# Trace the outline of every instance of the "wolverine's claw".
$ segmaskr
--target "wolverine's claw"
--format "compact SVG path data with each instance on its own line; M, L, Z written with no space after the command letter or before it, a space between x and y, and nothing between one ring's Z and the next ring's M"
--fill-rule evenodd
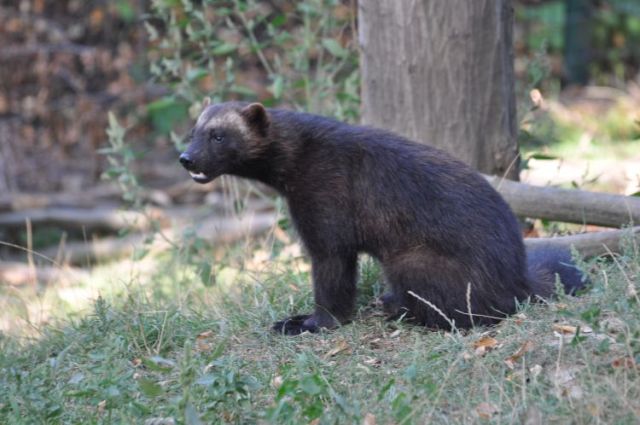
M308 319L311 318L311 315L296 315L274 323L272 330L280 334L289 335L298 335L306 331L311 333L315 333L319 331L319 327L314 324L309 323Z

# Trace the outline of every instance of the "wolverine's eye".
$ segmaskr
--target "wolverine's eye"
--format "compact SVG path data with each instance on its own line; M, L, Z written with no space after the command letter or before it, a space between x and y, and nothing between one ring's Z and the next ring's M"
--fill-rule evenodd
M210 132L210 140L212 140L216 142L222 142L224 138L224 137L221 133L214 130Z

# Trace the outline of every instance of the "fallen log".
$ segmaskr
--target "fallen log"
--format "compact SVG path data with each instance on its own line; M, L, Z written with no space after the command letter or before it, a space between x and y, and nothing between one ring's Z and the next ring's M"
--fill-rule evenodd
M76 242L68 243L61 247L56 246L39 251L46 256L60 258L62 263L86 266L93 264L97 261L105 261L132 255L136 248L144 248L148 234L135 233L124 237L108 237L85 242ZM242 238L256 235L265 232L276 223L276 215L273 211L253 214L249 213L239 216L203 219L195 228L195 235L211 243L229 243ZM180 239L186 225L180 225L173 229L163 229L163 236L157 235L145 247L151 251L155 252L168 249L171 245L170 240L174 243L180 243Z
M114 231L127 228L141 230L150 228L150 219L157 220L164 220L164 215L160 209L150 209L148 215L135 211L120 210L112 206L104 206L97 208L71 208L57 207L37 209L30 209L12 212L0 213L0 227L17 228L23 227L28 219L35 226L44 224L57 226L68 229L83 229Z
M557 237L543 238L529 238L525 239L525 244L527 248L532 248L557 247L567 249L574 247L583 258L590 258L603 255L622 252L625 239L636 243L640 243L640 226L631 228L618 230L610 230Z
M36 193L4 193L0 194L0 212L17 211L51 208L94 208L98 205L107 205L113 207L119 206L122 202L122 190L114 185L101 185L81 192ZM165 192L158 190L146 190L141 196L152 204L165 207L171 205L173 202L170 196Z
M629 224L640 223L640 197L627 196L586 191L534 186L516 182L493 176L484 176L504 198L517 216L545 219L557 221L581 224L591 224L601 226L619 228Z
M19 262L0 262L0 284L13 286L36 285L47 285L51 283L63 281L68 282L76 282L80 279L85 278L89 276L88 272L75 268L40 265L35 267Z

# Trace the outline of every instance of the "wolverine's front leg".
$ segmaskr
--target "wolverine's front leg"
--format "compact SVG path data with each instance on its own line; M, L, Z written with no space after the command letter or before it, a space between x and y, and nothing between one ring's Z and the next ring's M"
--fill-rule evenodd
M322 328L333 328L349 320L354 309L356 289L357 254L343 254L339 256L312 256L312 270L314 293L316 307L314 313L310 315L298 315L275 323L273 327L274 331L289 335L296 335L306 331L316 332Z

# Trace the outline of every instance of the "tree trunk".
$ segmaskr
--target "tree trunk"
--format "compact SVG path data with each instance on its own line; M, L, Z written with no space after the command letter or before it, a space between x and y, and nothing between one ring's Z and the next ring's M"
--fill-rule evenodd
M360 0L358 10L362 81L362 121L366 124L389 129L416 141L429 144L445 150L482 172L517 179L519 172L512 39L513 13L512 0Z

